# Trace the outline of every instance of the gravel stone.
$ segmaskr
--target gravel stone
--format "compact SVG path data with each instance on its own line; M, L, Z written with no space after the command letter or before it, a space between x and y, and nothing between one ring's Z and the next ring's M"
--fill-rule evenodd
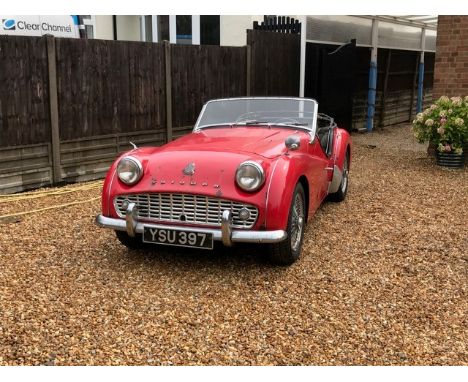
M94 218L100 209L99 200L0 220L0 365L406 365L468 365L468 301L467 297L468 263L468 170L447 170L436 166L434 159L427 156L426 149L412 138L408 124L353 137L354 145L348 197L343 203L325 203L307 227L302 258L291 267L274 267L265 261L263 247L242 245L227 249L217 245L215 252L152 247L146 250L130 251L118 243L113 232L95 227ZM82 185L66 186L75 192L12 201L0 204L0 216L99 197L100 187L79 189Z

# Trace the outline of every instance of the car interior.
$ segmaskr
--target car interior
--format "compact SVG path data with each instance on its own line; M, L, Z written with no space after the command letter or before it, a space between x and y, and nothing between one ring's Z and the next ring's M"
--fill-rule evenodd
M316 133L319 139L320 144L325 154L330 157L332 153L333 143L333 132L337 125L332 117L322 113L318 113L317 120L317 129Z

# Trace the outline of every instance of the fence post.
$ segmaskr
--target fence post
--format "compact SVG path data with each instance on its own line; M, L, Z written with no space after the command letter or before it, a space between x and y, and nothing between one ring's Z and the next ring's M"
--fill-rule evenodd
M171 46L169 41L164 41L165 55L165 73L166 95L166 142L170 142L172 139L172 90L171 67Z
M60 161L60 144L59 125L58 106L57 83L56 56L56 48L55 39L52 35L47 35L46 38L47 54L49 89L50 118L51 128L51 137L53 180L53 184L57 184L62 181Z
M416 53L415 67L414 72L413 79L413 83L411 97L410 110L409 114L409 118L410 122L413 117L414 105L416 92L416 88L418 85L418 73L419 75L418 69L420 64L419 59L420 61L420 55ZM416 98L416 113L417 111L417 104L418 100Z
M252 46L248 45L246 47L246 96L250 96L251 90L250 91L251 85L251 47Z
M247 96L251 96L252 94L256 94L252 87L255 85L255 66L252 62L252 50L255 49L254 44L254 38L256 31L254 30L247 30L247 71L246 75L247 79Z
M392 51L393 50L389 49L387 55L387 59L385 72L384 77L383 88L381 96L381 102L380 100L381 106L381 110L379 118L379 127L383 127L384 125L386 113L386 106L387 90L391 64Z

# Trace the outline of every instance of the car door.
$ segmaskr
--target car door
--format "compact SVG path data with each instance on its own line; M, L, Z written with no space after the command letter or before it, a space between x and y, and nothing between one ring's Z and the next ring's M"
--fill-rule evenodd
M310 165L310 177L309 181L311 190L310 211L315 211L320 205L322 201L326 196L328 191L328 166L329 160L325 153L322 149L319 142L318 136L316 135L313 141L309 145L308 150Z

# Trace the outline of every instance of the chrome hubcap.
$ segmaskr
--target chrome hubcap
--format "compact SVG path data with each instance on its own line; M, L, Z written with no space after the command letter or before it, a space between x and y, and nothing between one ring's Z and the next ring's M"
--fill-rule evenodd
M349 174L348 165L348 158L346 155L343 165L343 170L342 177L343 175L342 182L341 191L344 193L346 191L348 180L348 172Z
M300 194L296 194L293 206L291 228L291 246L294 251L298 250L299 246L300 246L304 224L305 213L304 210L304 203L303 199Z

